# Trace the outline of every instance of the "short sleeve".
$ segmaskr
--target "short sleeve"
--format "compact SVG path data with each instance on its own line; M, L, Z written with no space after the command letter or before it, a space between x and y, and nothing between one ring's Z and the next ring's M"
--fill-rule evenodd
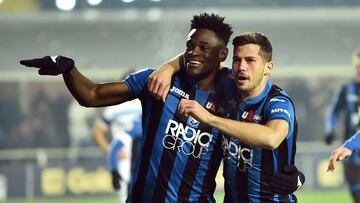
M125 78L124 82L126 83L129 88L130 91L133 96L138 97L141 93L143 91L147 89L147 84L149 75L155 70L151 69L144 69L131 74Z

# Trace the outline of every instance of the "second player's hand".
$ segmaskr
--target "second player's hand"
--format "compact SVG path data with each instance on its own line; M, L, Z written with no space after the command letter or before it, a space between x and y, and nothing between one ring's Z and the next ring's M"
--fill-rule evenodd
M178 111L181 115L186 117L191 116L198 121L204 123L208 123L212 115L212 114L208 112L205 108L200 105L197 101L193 100L182 99L179 104L178 109Z
M149 76L148 87L149 92L157 99L159 99L161 98L163 102L165 102L167 94L168 94L170 88L171 80L173 73L172 71L162 68L159 69L155 71Z
M341 147L333 151L333 152L329 160L327 171L334 171L336 166L336 162L338 161L342 161L345 158L349 156L351 156L352 152L351 150L345 147Z

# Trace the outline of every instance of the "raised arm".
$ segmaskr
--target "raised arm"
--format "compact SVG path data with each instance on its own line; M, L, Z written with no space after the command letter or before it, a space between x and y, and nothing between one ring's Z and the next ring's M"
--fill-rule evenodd
M66 85L69 90L75 99L83 106L90 107L103 106L107 106L117 104L132 99L130 92L127 86L124 82L117 82L100 84L96 84L86 77L79 72L75 66L74 61L69 58L61 56L56 56L52 57L48 56L44 56L46 57L19 61L21 64L30 67L39 68L38 74L43 75L57 75L62 74Z

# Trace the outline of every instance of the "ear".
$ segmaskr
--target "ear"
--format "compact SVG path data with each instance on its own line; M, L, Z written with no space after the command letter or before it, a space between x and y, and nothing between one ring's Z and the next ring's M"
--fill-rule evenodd
M272 61L268 62L265 64L264 76L265 75L270 76L270 74L272 71L274 67L274 65Z
M222 48L219 53L219 58L221 62L225 61L226 58L228 54L228 50L225 46L225 48Z

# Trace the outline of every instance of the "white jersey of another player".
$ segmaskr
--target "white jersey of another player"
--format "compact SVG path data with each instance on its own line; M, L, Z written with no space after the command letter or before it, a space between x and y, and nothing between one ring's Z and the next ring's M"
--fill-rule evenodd
M121 202L124 202L127 196L128 188L128 184L130 183L131 173L132 148L133 143L133 139L141 136L142 131L141 122L141 115L142 111L140 102L138 99L130 101L118 105L106 107L101 118L96 121L96 126L106 132L110 130L113 139L111 143L107 148L106 151L108 159L108 169L111 171L117 170L121 177L120 183L119 198Z

